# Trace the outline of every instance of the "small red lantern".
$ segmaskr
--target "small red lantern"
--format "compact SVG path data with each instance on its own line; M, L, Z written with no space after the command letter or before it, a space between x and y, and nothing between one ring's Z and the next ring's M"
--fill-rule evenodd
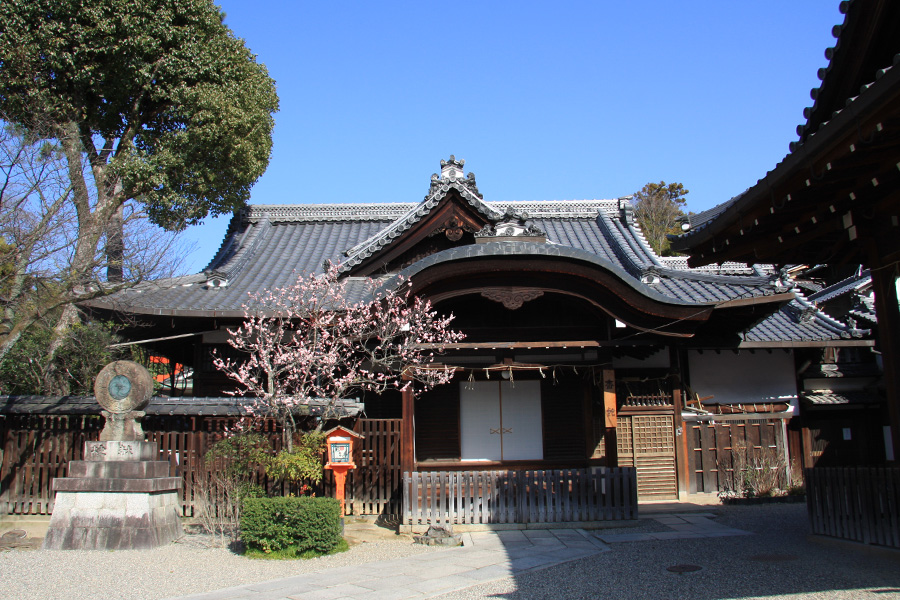
M356 465L353 461L355 439L363 439L362 435L340 426L325 432L328 461L324 468L334 471L336 490L336 496L341 505L341 516L345 514L345 492L346 474L351 469L355 469Z

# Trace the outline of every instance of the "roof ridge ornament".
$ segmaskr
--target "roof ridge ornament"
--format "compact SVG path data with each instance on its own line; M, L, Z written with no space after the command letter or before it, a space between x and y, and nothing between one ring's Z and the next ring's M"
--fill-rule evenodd
M634 225L634 208L630 200L631 196L627 196L618 199L619 209L619 217L623 225L630 226Z
M441 170L440 175L436 174L432 174L429 190L425 197L425 201L443 189L445 191L452 186L461 186L466 188L481 200L483 200L483 195L478 191L474 173L470 172L464 176L463 173L464 159L457 160L451 153L449 160L440 160Z
M228 286L229 282L227 274L220 270L216 269L210 271L206 271L207 279L204 285L205 289L214 289L216 290L224 288Z
M441 173L440 178L443 180L452 181L463 178L463 166L466 164L464 159L457 160L454 155L451 154L449 160L441 160Z
M661 269L656 265L650 265L643 268L641 274L641 283L648 285L655 285L660 283L661 279Z
M518 211L509 205L504 213L491 224L486 225L479 231L475 235L477 243L486 243L492 241L497 241L497 238L517 238L517 241L530 241L541 243L546 243L547 239L545 232L529 221L530 217L528 213L523 211ZM526 240L522 238L531 238Z

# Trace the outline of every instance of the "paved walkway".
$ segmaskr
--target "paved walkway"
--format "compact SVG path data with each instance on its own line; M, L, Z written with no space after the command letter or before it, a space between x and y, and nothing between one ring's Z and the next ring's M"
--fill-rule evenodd
M740 535L750 535L750 532L723 526L711 520L715 515L708 513L689 513L681 514L661 515L652 519L670 528L671 531L648 533L616 533L596 532L596 536L605 543L696 538L722 537Z
M611 550L609 543L740 535L750 535L745 531L724 527L710 520L714 515L706 513L660 515L654 519L671 531L655 533L610 533L606 530L594 532L578 529L522 530L491 532L476 532L463 534L464 547L426 553L398 560L377 562L235 587L183 597L195 600L329 600L341 598L357 600L387 600L431 597L530 571L538 570Z

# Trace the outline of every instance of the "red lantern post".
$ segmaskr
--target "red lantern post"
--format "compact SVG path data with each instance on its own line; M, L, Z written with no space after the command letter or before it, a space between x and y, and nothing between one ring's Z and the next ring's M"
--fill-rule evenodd
M341 506L341 516L345 515L345 488L347 471L357 468L353 460L355 439L363 439L362 435L342 427L338 426L325 433L328 456L328 461L324 468L333 471L336 485L336 496Z

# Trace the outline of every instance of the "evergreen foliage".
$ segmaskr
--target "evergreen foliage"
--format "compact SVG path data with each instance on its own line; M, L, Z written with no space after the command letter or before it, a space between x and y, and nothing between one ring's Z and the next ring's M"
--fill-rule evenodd
M115 326L108 323L90 321L74 324L59 351L55 355L53 365L56 371L64 377L70 394L86 396L93 395L93 386L95 378L107 363L126 357L124 351L108 347L118 341ZM44 391L44 384L46 364L43 359L52 336L52 328L41 326L29 329L15 347L0 360L0 393L12 395L41 395Z
M266 168L270 155L273 118L278 103L273 79L239 38L223 23L223 13L209 0L6 0L0 4L0 111L7 119L33 129L37 125L50 128L55 137L68 139L67 132L77 131L72 150L89 161L100 191L108 193L118 186L120 199L134 198L147 205L153 222L176 229L198 222L208 214L222 214L241 207L249 197L250 187Z
M61 310L43 356L43 393L69 393L54 359L79 317L74 304L111 293L146 280L168 276L177 268L172 245L148 234L152 224L176 232L205 218L242 208L249 197L250 189L268 165L277 99L274 82L243 42L224 24L222 11L210 0L5 0L0 3L0 150L0 239L4 295L0 301L0 359L48 313Z
M261 467L265 469L266 474L270 477L293 483L320 483L323 474L322 459L324 434L317 431L310 431L296 436L298 440L291 449L274 453L269 439L258 433L250 432L227 436L213 444L205 455L205 462L209 467L218 468L226 479L232 480L236 486L248 483L252 474Z
M322 432L315 431L301 434L299 443L295 443L291 450L284 450L269 459L266 465L266 472L269 476L296 483L306 481L313 483L320 483L323 474L322 459L323 446L325 437Z
M680 183L666 184L663 180L658 183L649 183L633 195L635 217L644 235L651 247L658 256L669 256L674 254L671 250L667 235L681 233L678 224L678 218L684 216L683 208L686 203L685 196L690 192Z
M300 497L279 497L277 498L248 498L244 502L241 518L241 538L249 548L260 550L266 553L294 548L298 554L309 551L328 553L337 547L341 541L340 502L332 498Z

